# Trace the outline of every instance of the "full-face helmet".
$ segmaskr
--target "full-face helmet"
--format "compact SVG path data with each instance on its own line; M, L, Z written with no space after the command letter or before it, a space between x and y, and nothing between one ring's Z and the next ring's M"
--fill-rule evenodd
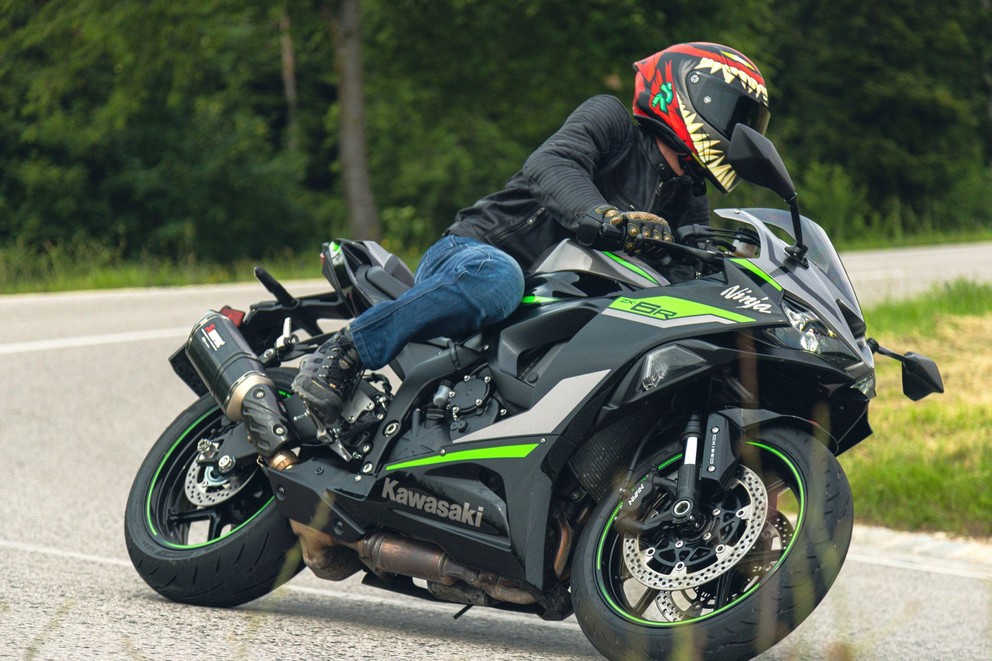
M768 95L763 77L751 60L733 48L713 43L697 42L674 45L635 63L635 85L633 111L638 124L655 135L685 159L691 172L699 170L724 193L730 192L740 181L726 158L734 128L740 122L764 135L769 120Z

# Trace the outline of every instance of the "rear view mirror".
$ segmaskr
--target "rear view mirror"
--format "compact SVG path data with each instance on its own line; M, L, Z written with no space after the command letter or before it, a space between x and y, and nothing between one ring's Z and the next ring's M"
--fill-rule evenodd
M784 164L773 143L758 132L743 124L737 124L734 130L728 155L729 162L740 177L750 182L770 189L787 201L795 197L796 189Z
M902 362L902 371L903 389L905 396L912 400L917 401L933 393L943 393L944 389L941 376L935 361L925 356L907 351Z

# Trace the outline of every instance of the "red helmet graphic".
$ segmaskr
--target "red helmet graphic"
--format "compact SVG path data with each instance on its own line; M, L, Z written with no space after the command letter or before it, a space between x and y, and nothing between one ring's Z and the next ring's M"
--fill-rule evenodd
M639 124L656 135L677 152L692 158L702 169L708 178L724 193L730 192L739 181L736 173L725 158L734 128L740 122L764 134L769 120L768 95L763 77L752 61L736 50L719 44L698 42L674 45L635 63L635 85L633 112Z

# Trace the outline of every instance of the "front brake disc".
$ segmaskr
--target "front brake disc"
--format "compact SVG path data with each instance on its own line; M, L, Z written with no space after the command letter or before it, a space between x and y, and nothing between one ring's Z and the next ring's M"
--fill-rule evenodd
M655 556L656 549L640 535L625 535L623 541L623 555L625 566L634 578L644 585L657 590L670 591L684 590L702 585L715 579L735 565L752 549L763 529L768 509L768 494L758 474L745 466L741 466L736 483L730 490L742 487L748 501L734 514L743 526L743 532L733 541L723 540L718 536L685 544L677 553L678 560L673 563L661 563ZM692 562L701 558L702 562Z

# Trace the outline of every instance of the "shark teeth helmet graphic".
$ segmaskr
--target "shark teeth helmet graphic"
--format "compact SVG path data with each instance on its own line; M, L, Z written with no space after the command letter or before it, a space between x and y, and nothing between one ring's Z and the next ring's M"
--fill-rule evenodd
M763 77L751 60L733 48L713 43L696 42L674 45L635 63L635 85L633 111L638 124L655 135L678 153L696 164L713 184L724 193L729 193L740 181L726 158L734 128L740 122L764 134L769 120L768 95Z

